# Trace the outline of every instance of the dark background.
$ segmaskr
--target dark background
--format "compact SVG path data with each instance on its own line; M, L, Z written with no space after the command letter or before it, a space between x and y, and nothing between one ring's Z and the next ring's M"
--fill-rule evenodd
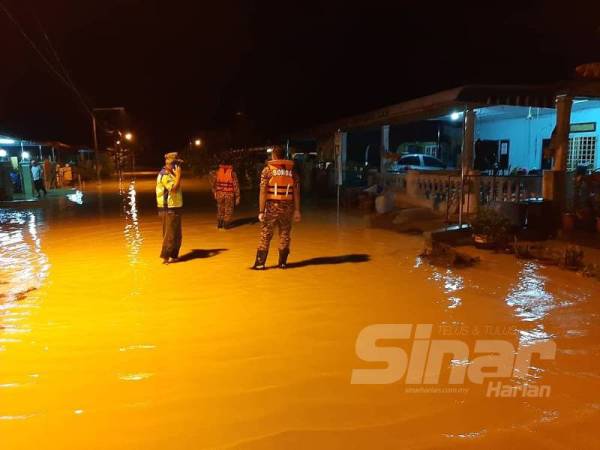
M48 58L53 58L43 33L44 29L87 104L94 107L126 106L135 132L146 142L149 156L179 147L202 130L228 127L241 120L253 130L248 140L260 140L321 122L467 83L537 83L569 78L576 64L600 60L600 2L487 2L377 1L355 2L218 1L64 0L0 0ZM0 131L37 139L53 139L75 144L91 144L90 120L78 98L54 76L4 12L0 11L0 46L2 57L0 73Z

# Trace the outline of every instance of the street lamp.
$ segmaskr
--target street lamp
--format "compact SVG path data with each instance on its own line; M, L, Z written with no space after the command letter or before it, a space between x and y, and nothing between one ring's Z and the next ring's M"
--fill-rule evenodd
M202 143L201 139L197 138L199 139L195 139L194 144L196 147L200 147Z
M127 141L131 141L133 140L133 136L131 132L126 132L124 136Z

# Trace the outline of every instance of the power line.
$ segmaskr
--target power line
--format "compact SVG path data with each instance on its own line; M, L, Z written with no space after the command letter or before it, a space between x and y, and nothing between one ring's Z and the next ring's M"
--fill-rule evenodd
M88 104L81 92L73 81L68 71L62 62L61 58L56 50L37 15L30 5L30 11L36 22L56 62L64 77L68 82L71 87L71 89L75 92L79 99L86 108L89 114L93 114L93 110Z
M83 97L72 82L68 74L64 75L59 72L43 53L23 28L19 22L0 0L0 8L6 15L9 19L16 27L20 33L47 66L53 74L75 94L83 107L90 116L93 116L93 112ZM56 55L57 59L58 55Z

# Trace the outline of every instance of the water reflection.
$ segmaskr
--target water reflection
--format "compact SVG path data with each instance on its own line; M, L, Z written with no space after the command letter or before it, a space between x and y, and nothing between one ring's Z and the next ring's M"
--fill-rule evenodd
M132 373L130 374L123 374L119 375L119 379L123 381L131 381L133 382L142 381L150 378L155 374L151 373Z
M448 302L447 309L453 309L461 305L462 301L461 297L456 294L464 289L464 278L460 275L455 273L450 269L448 269L444 272L434 271L430 279L439 283L442 284L445 294L452 294L447 297Z
M42 211L37 209L32 211L22 211L8 210L0 211L0 343L0 352L5 351L5 344L21 342L20 336L31 331L27 324L33 304L29 302L23 302L29 293L37 289L47 277L50 266L46 255L42 250L41 239L39 227L42 222ZM6 382L2 388L7 388Z
M535 262L530 261L523 264L517 284L511 290L506 298L506 303L515 309L516 315L525 321L535 321L543 318L555 307L555 303L553 295L547 291L545 285L547 280L540 273L540 266Z
M135 180L132 180L126 191L120 183L119 189L123 199L123 209L125 216L125 224L124 233L128 252L128 256L130 264L133 265L137 264L139 255L143 241L142 233L141 232L139 222L135 184Z
M542 324L540 324L533 329L527 330L518 330L519 336L519 343L521 347L535 344L539 342L547 341L553 338L553 335L547 332Z
M72 202L81 205L83 205L83 192L79 190L76 190L75 193L65 195Z
M9 301L22 299L24 294L39 287L48 274L49 266L48 258L42 250L41 239L39 231L42 221L42 210L26 211L0 211L0 280L3 284L2 292Z

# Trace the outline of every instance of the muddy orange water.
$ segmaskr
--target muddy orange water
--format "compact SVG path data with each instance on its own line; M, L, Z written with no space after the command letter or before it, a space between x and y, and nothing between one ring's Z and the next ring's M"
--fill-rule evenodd
M153 205L152 179L138 179L136 183L109 184L66 197L50 198L34 206L1 210L0 299L0 449L406 449L481 448L573 449L600 448L600 283L575 274L506 255L483 254L480 266L462 270L435 269L417 257L423 246L423 238L367 228L362 217L344 214L338 227L333 208L306 206L303 222L294 228L290 270L250 271L259 232L257 224L246 224L225 232L214 229L213 206L203 181L186 183L183 252L189 260L168 266L159 264L160 223ZM453 329L454 337L472 343L485 330L488 338L508 340L514 344L553 340L557 346L555 360L534 359L526 383L551 386L551 395L541 398L488 398L483 386L465 382L463 391L449 391L443 380L430 391L414 392L402 381L384 385L351 385L352 369L383 367L356 357L356 337L365 326L379 324L432 324L434 339L443 325ZM250 217L256 209L247 197L237 217ZM470 362L445 360L446 366Z

